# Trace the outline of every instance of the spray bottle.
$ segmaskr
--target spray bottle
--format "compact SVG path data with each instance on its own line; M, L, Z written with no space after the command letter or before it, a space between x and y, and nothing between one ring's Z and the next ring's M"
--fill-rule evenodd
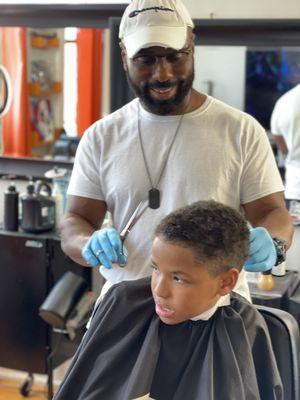
M55 225L56 231L60 232L61 226L61 222L63 217L64 211L64 198L61 192L58 184L54 181L53 185L52 196L55 202Z

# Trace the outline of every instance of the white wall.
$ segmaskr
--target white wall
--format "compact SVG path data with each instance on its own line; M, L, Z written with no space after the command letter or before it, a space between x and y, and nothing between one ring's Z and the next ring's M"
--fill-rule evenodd
M256 19L273 18L283 19L288 18L300 18L300 5L299 0L287 0L283 2L282 0L253 0L251 1L239 0L183 0L189 10L193 18L203 18L232 19L236 18L247 19L258 18Z
M246 47L236 46L196 46L195 53L195 77L194 86L197 90L208 93L208 81L212 82L212 92L210 94L232 106L244 110L245 87L246 51Z

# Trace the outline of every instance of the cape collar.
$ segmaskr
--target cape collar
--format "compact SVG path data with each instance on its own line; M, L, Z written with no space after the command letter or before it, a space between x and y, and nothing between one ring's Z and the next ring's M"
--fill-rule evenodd
M203 320L205 321L212 317L216 311L219 307L226 306L230 304L230 294L228 294L226 295L221 297L213 307L206 311L190 319L190 320L194 321Z

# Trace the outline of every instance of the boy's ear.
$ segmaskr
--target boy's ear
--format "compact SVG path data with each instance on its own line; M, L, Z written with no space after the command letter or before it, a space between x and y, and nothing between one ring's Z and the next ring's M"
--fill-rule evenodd
M222 297L223 296L231 292L235 286L237 282L239 275L239 270L235 268L230 268L229 270L225 272L220 275L219 288L219 293Z

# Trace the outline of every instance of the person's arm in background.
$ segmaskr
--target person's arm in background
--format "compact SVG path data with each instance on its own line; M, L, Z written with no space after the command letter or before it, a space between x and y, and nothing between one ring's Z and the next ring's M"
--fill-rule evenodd
M272 237L277 237L286 241L286 250L291 246L294 230L291 218L285 206L283 192L277 192L248 203L243 205L247 220L250 222L253 228L259 228L251 230L250 239L251 239L250 250L250 256L247 262L245 270L255 272L271 269L275 265L276 259L276 250L273 242Z
M281 151L283 155L287 155L288 153L288 148L285 140L283 136L281 135L273 135L273 137L277 146L277 148Z
M270 125L272 136L275 142L277 147L285 157L288 153L288 149L284 135L286 130L285 128L286 124L286 119L282 113L284 112L280 103L276 103L274 108L272 114L271 113Z

